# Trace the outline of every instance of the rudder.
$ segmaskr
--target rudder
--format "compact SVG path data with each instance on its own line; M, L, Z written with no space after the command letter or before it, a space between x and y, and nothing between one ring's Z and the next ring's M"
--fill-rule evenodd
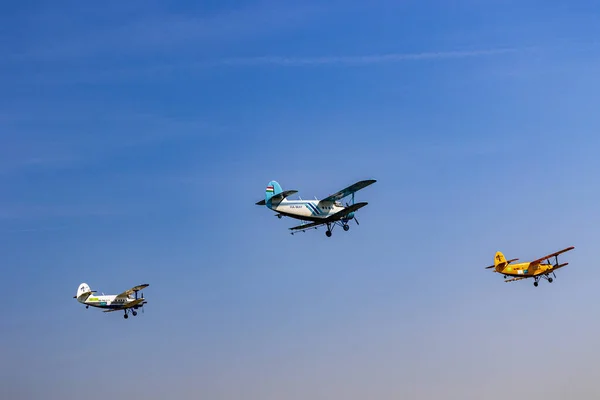
M86 300L92 293L92 292L89 286L85 283L81 283L78 288L76 295L74 296L78 301L82 302Z
M270 199L274 196L283 192L281 187L278 182L277 182L273 180L269 182L265 190L265 202L268 203Z
M506 264L506 259L502 252L498 252L500 251L496 252L494 260L494 265L496 269L500 266L500 267L504 267Z

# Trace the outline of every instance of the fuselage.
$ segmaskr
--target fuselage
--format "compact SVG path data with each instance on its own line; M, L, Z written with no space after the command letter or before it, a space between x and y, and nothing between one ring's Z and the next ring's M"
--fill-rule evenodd
M286 216L302 220L315 221L326 218L346 208L339 202L321 202L318 200L292 200L284 199L280 202L271 204L270 208L274 211ZM349 220L354 216L349 214L346 218Z
M503 268L496 271L508 276L535 276L547 273L548 272L553 269L554 265L548 263L544 264L540 264L532 266L528 261L527 263L509 264Z
M126 308L125 306L130 303L135 301L135 298L130 297L124 298L117 298L117 295L103 295L99 296L91 295L85 299L81 298L77 298L79 302L88 306L106 309L119 309Z

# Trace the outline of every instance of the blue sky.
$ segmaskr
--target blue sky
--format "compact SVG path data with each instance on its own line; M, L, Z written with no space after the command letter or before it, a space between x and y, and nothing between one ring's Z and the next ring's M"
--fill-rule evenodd
M188 2L167 5L156 2L28 2L3 5L0 21L0 210L0 289L8 300L0 324L0 397L13 399L107 397L247 399L482 398L564 399L597 397L597 288L600 272L594 263L598 239L599 101L600 10L595 2L473 1L453 2ZM322 197L366 177L379 180L356 197L370 204L356 215L362 224L328 238L320 231L290 236L287 230L295 222L275 219L269 210L255 206L272 178L305 198ZM500 249L508 258L532 259L572 244L577 248L562 259L570 262L553 284L509 283L483 269ZM85 309L72 298L81 281L100 291L113 294L139 283L150 283L145 315L132 319Z

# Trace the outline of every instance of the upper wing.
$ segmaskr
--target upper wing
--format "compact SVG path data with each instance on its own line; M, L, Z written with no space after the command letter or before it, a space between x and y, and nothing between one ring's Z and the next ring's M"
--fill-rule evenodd
M143 289L149 286L149 284L143 284L134 287L123 292L116 296L116 298L120 298L127 297L135 292Z
M548 255L542 258L535 260L530 263L532 266L540 264L541 262L546 260L550 258L571 250L575 248L572 246L554 253Z
M297 190L288 190L280 193L271 197L271 201L277 202L282 200L285 198L298 192ZM266 205L266 201L264 199L254 204L259 205Z
M376 182L376 180L364 180L356 183L344 189L321 200L321 202L331 202L339 200L349 195L370 185Z

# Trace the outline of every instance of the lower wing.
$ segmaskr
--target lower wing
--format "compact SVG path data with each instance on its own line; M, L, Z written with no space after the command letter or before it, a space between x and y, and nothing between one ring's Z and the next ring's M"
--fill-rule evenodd
M518 277L505 280L505 282L511 282L518 281L520 280L530 278L525 276L524 276L522 277Z
M567 263L562 263L564 264L560 264L556 266L555 266L550 270L553 271L557 269L561 268L569 264Z
M356 203L326 218L326 222L332 222L343 219L344 217L353 212L367 205L369 203L365 202L359 202L361 203Z
M108 309L103 311L104 312L108 312L121 311L125 309L131 308L143 304L147 303L146 299L145 298L142 298L129 302L125 304L121 304L117 307Z
M139 298L139 299L129 302L123 305L123 308L131 308L146 302L146 299L144 298Z
M303 230L313 228L319 227L318 226L326 224L326 221L320 221L318 222L313 222L305 224L303 224L290 228L289 229L293 231L299 230Z
M303 230L308 229L329 223L331 223L342 219L349 214L367 205L367 202L360 202L345 208L344 209L321 220L306 224L303 224L289 229L293 231L298 230Z

